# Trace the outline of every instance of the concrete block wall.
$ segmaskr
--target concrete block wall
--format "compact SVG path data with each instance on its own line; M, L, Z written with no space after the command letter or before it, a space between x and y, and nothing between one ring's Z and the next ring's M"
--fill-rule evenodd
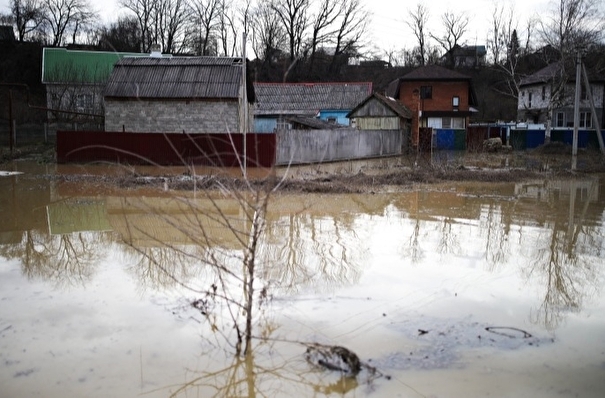
M105 131L147 132L168 133L214 133L239 132L239 106L237 101L155 101L143 100L121 101L106 99L105 104Z
M300 164L326 162L332 161L397 155L402 153L404 134L398 130L368 130L346 129L337 129L335 130L286 130L277 132L278 140L276 159L276 165Z

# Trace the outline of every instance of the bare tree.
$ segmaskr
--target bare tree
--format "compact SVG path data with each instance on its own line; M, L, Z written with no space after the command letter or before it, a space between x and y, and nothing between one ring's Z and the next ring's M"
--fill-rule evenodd
M440 46L444 49L448 58L448 62L450 66L454 66L454 55L452 50L457 47L461 43L463 35L465 34L469 23L469 18L464 13L456 14L451 11L447 11L442 14L441 20L442 21L444 32L442 36L438 36L431 34L429 35L438 42Z
M428 9L424 4L418 3L415 10L408 11L410 19L406 21L406 25L409 27L416 38L418 45L418 61L421 66L425 65L427 54L426 41L427 35L425 30L429 19L429 13Z
M285 47L286 43L286 35L282 24L278 16L269 5L262 3L253 11L252 26L252 43L256 58L263 60L270 63L274 55Z
M96 14L93 10L88 0L42 0L41 4L44 14L43 19L46 26L50 31L50 44L54 46L64 44L65 36L70 31L73 35L74 39L82 25L90 24L94 18Z
M539 26L541 37L545 43L557 49L563 57L569 55L573 55L578 48L584 48L599 41L602 37L605 26L605 22L602 4L601 0L552 0L551 5L551 9L547 17L543 19Z
M23 42L28 33L38 30L43 22L43 17L44 15L43 8L39 0L11 0L11 12L17 29L19 42Z
M290 61L293 62L301 55L303 44L304 35L308 25L307 13L310 6L310 0L274 0L271 4L271 8L277 15L281 22L288 39Z
M220 22L221 0L192 0L191 6L192 6L195 18L197 37L198 43L196 53L200 55L215 55L217 49L212 47L212 39L217 37L215 35Z
M516 29L516 25L513 29L513 17L514 11L512 7L506 11L503 5L499 2L495 2L491 17L491 28L488 33L487 43L492 56L493 63L498 65L501 61L502 55L506 50L508 42L511 36L512 30Z
M337 28L334 39L335 46L334 55L336 57L349 52L360 47L361 41L365 34L366 34L371 15L364 7L360 0L343 0L341 7L340 16L337 22Z
M140 28L136 17L123 17L118 19L118 21L106 26L100 28L97 33L97 45L106 50L125 52L139 52L142 46Z
M158 0L157 12L155 13L154 18L157 22L156 24L157 28L157 40L162 46L164 52L171 53L183 52L185 41L185 34L187 25L191 19L192 11L186 0Z
M136 18L138 22L140 34L140 40L142 44L141 52L148 52L153 42L152 34L151 30L153 13L156 6L155 0L120 0L119 4L123 7L132 12Z
M339 16L340 6L341 0L337 1L329 0L322 0L316 13L312 18L314 21L311 27L311 42L310 46L311 50L311 66L312 66L317 48L320 44L325 43L333 32L329 30L333 25Z

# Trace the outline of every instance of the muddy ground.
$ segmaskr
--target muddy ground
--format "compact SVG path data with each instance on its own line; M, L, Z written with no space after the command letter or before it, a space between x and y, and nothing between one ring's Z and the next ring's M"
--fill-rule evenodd
M575 170L572 170L571 146L554 143L531 150L489 153L481 152L439 152L366 161L361 165L352 166L352 162L343 162L320 165L282 167L258 173L246 180L232 170L228 173L218 168L202 173L192 172L186 168L172 168L164 174L152 176L131 166L123 167L121 172L110 175L72 174L59 174L48 178L75 182L84 181L129 189L156 186L163 189L184 190L219 188L247 189L250 185L254 187L273 186L279 183L279 190L289 192L344 193L364 193L408 189L423 184L469 181L484 182L515 182L538 178L574 178L588 174L605 173L605 157L597 150L579 150ZM43 163L55 163L54 146L43 145L21 148L10 153L6 148L0 148L0 164L19 159L28 159Z

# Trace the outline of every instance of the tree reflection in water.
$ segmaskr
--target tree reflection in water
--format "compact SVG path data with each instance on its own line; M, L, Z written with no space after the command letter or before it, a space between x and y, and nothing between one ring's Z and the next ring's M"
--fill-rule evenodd
M575 216L577 195L580 188L577 181L568 181L569 199L569 213L567 219L560 217L545 222L543 233L536 236L535 241L528 244L529 248L535 248L530 253L530 266L526 272L528 277L536 277L542 280L546 291L541 305L532 315L532 321L539 323L552 330L557 328L568 312L579 312L584 300L591 297L599 287L598 275L597 271L599 266L603 242L603 232L601 226L585 226L584 222L590 201L597 192L598 186L598 180L591 180L579 216Z
M202 396L207 397L235 397L302 396L324 396L334 394L343 395L358 388L362 382L369 390L375 385L373 380L361 381L354 377L346 377L332 373L326 377L326 372L316 369L310 369L300 354L287 359L275 353L285 351L274 344L265 342L255 346L255 350L242 357L233 357L230 363L215 370L199 371L189 370L190 379L181 385L166 386L148 393L167 391L170 397ZM205 357L213 355L208 352ZM256 358L263 357L262 361Z
M79 232L57 235L53 235L35 230L23 231L22 241L18 244L0 246L1 254L7 258L20 258L23 272L28 278L37 278L54 281L60 288L72 285L82 285L89 281L95 273L95 269L102 257L102 247L109 239L105 233Z

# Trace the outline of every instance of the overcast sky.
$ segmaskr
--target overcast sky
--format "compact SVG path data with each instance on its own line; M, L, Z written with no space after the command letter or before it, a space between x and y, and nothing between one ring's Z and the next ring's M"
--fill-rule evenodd
M411 32L404 22L409 14L409 8L416 8L417 0L362 0L373 15L370 32L372 37L372 44L382 49L388 50L392 49L411 48L416 44ZM470 20L467 31L462 40L468 45L485 44L496 0L469 0L457 3L449 0L434 0L423 2L430 12L429 31L439 36L441 29L441 15L449 9L456 13L465 12ZM544 15L549 8L549 0L497 0L498 3L506 7L513 6L515 14L520 21L518 26L520 35L525 28L525 22L529 16ZM123 13L117 5L118 0L90 0L94 8L100 12L102 21L106 23L114 21ZM0 0L0 12L5 13L10 13L9 6L10 0Z

